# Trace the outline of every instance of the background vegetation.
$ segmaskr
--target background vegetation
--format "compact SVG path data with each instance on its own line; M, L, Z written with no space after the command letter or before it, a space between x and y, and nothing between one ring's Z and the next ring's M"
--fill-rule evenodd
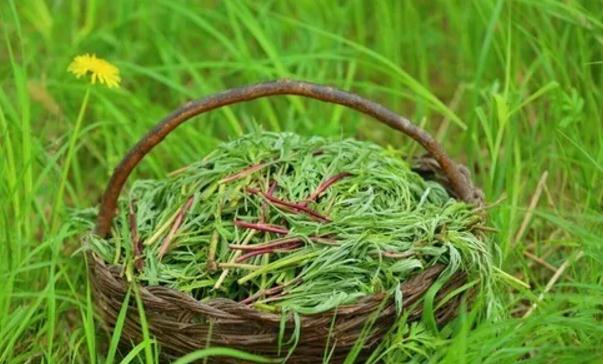
M381 102L432 131L456 159L468 164L491 203L498 201L490 210L491 224L498 229L501 268L529 286L510 284L498 289L508 314L504 320L473 324L471 314L462 316L453 326L453 336L436 347L433 362L595 362L603 357L603 131L603 1L593 0L360 1L116 1L4 0L0 10L0 362L112 362L115 348L96 334L83 257L75 253L79 247L78 232L68 217L68 208L94 207L113 167L138 138L169 111L191 99L234 86L288 76L347 88ZM286 130L306 134L356 136L416 154L419 150L410 140L345 109L292 97L263 100L219 111L182 126L141 165L133 178L154 177L200 158L222 141L243 134L256 122L271 130ZM65 169L65 156L86 86L65 71L75 54L95 53L119 66L124 81L117 91L94 86L70 168ZM125 360L152 361L153 338L147 338ZM393 346L408 345L403 336Z

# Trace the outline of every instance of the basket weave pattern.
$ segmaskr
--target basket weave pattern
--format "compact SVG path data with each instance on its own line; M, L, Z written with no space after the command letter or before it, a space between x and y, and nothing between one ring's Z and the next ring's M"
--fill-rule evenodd
M277 358L277 341L282 315L257 311L249 306L227 299L214 299L203 303L196 300L189 295L170 288L159 286L142 287L140 293L151 332L156 336L162 346L164 358L177 357L207 346L226 346ZM333 350L332 362L341 362L358 339L367 321L373 314L377 315L373 331L365 343L365 354L376 344L396 318L396 308L392 299L381 307L384 298L381 294L368 297L353 305L341 306L334 312L303 316L301 320L301 335L297 346L288 363L307 362L313 363L322 361L325 350ZM122 268L118 266L108 266L95 255L90 262L95 300L104 322L111 326L116 320L129 287L122 275ZM409 321L420 319L423 306L417 304L444 268L440 264L429 268L402 284L403 307L407 312ZM122 341L137 342L141 340L141 328L135 302L131 302L122 333ZM458 296L436 311L436 321L441 325L453 318L462 297ZM436 300L462 285L465 280L464 274L457 274L439 291ZM289 318L285 337L289 337L294 329L295 323ZM227 362L223 357L220 362ZM331 331L333 318L335 322ZM286 347L282 349L286 355Z

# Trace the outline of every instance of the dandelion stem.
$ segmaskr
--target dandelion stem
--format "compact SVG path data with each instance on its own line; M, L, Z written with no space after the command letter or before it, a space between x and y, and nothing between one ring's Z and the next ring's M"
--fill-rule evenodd
M70 137L65 159L63 163L63 168L61 173L61 177L58 189L53 206L50 224L50 232L55 234L57 226L57 220L58 214L62 212L63 204L63 197L65 188L69 175L69 168L75 155L75 151L76 141L78 140L83 120L88 104L90 93L90 85L86 89L83 99L73 130Z

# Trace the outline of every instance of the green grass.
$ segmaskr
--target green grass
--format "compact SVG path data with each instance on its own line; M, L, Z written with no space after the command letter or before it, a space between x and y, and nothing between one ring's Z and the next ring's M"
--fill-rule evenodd
M4 0L0 10L0 362L18 363L33 362L71 363L90 362L154 362L158 351L153 336L146 336L130 353L119 351L94 319L83 257L77 253L81 228L68 218L68 209L95 206L113 167L138 138L167 113L188 100L230 87L275 78L289 77L330 84L368 96L414 120L436 135L453 157L468 164L491 203L502 200L489 210L492 225L497 227L501 269L530 286L529 290L517 283L498 288L507 316L499 321L477 322L471 310L446 329L427 362L594 362L603 356L603 133L603 3L595 0L429 1L217 2L155 1L102 1ZM235 106L209 114L182 126L148 157L132 178L155 177L200 158L222 141L244 133L258 123L271 130L286 130L308 135L353 136L416 154L421 150L407 139L351 111L295 97L278 97ZM93 86L71 158L69 145L87 85L65 71L73 56L91 51L119 66L124 81L118 91ZM402 350L421 350L421 332L402 332L389 344L394 362ZM214 347L213 353L244 354Z

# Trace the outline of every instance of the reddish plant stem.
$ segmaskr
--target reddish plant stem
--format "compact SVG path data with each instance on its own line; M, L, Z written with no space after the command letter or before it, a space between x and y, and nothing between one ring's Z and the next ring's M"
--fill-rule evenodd
M289 212L300 213L298 212L304 213L314 220L325 223L333 221L329 218L301 204L293 206L293 203L287 203L291 205L287 205L283 200L284 203L280 203L276 201L271 201L274 203L280 205L284 209L291 211Z
M234 261L237 263L245 262L244 261L259 255L278 252L284 252L294 250L299 248L304 244L300 243L292 243L288 245L283 245L276 247L267 248L259 249L254 250L242 255L238 258Z
M181 225L184 219L185 215L188 210L192 205L195 196L191 196L180 210L177 215L171 228L167 236L165 237L159 250L158 256L160 260L164 256L169 248L171 242L177 231Z
M134 264L136 269L140 272L144 269L144 262L142 258L142 251L143 247L138 233L137 226L136 211L133 205L133 201L129 205L129 212L128 219L131 232L131 237L133 246L134 258Z
M281 238L272 240L264 243L248 245L234 244L230 244L229 248L233 250L249 251L253 251L267 249L278 249L278 247L298 243L302 243L305 241L299 237L289 237L287 238ZM310 241L327 245L338 245L337 240L324 236L319 236L317 237L309 237Z
M330 219L309 208L302 203L295 203L283 200L276 197L271 194L262 192L257 189L253 188L248 188L247 191L253 194L258 194L263 197L270 202L293 211L298 212L304 213L318 221L325 222L330 222Z
M260 217L259 221L264 224L267 220L268 210L268 205L267 201L263 201L260 211ZM273 181L270 186L268 192L268 193L272 195L277 185L276 181Z
M269 163L258 163L260 164L255 164L245 168L242 170L236 173L226 177L219 181L220 184L231 182L248 176L254 173L269 165Z
M284 292L280 292L276 294L269 297L267 297L264 299L262 299L262 303L269 303L275 301L277 301L284 297L287 294Z
M255 256L261 255L273 252L275 250L273 249L268 249L264 248L266 249L259 249L242 255L238 257L235 261L236 263L240 263Z
M285 235L289 233L289 230L285 227L277 225L270 224L264 223L251 223L236 219L234 221L234 225L240 227L265 232L270 232L278 234L282 234Z
M249 304L256 300L257 299L263 296L269 296L277 293L284 289L284 287L282 286L277 286L270 289L264 290L259 291L241 301L240 302L240 303L245 304Z
M283 245L302 242L302 239L297 237L290 237L286 238L282 238L276 239L263 243L259 244L245 245L230 244L229 247L234 250L251 251L260 249L273 248Z
M301 281L301 279L297 278L292 280L281 285L276 286L271 288L258 291L257 292L241 301L239 302L245 304L249 304L261 297L269 297L276 294L280 293L289 286L294 285Z
M338 181L346 177L352 176L352 174L347 172L343 172L329 178L320 184L316 190L306 199L304 201L302 204L306 207L309 202L317 201L315 200L322 194L331 186Z
M268 194L273 195L274 192L277 186L277 182L275 181L273 181L268 191Z

